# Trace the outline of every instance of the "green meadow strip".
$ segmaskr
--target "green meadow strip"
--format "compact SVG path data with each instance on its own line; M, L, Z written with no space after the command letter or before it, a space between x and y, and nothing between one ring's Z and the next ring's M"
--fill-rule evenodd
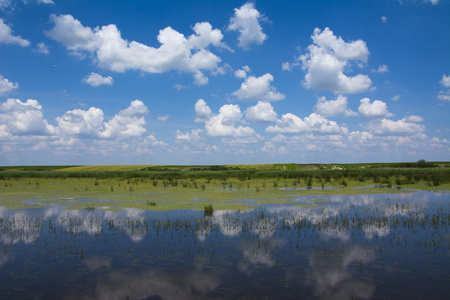
M110 209L132 207L141 209L163 211L177 209L187 209L204 210L206 205L213 205L214 209L238 209L242 210L254 208L260 205L278 203L299 204L299 197L305 195L315 195L319 196L402 193L413 192L412 190L434 190L450 191L449 169L417 169L381 171L371 170L357 172L337 170L299 171L261 171L255 170L195 171L130 171L126 172L118 171L63 172L55 171L0 171L0 206L6 206L10 208L19 208L56 205L63 205L69 208L106 207ZM316 200L313 204L327 205L325 200ZM397 189L398 185L411 190Z

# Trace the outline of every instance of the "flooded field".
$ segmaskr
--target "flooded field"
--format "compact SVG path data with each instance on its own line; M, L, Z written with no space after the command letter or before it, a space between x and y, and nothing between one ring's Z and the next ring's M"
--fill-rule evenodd
M62 205L23 209L0 208L0 299L304 299L373 299L450 299L450 193L421 191L414 193L355 195L305 195L288 204L264 204L254 210L216 210L207 216L203 211L195 210L147 211L134 208L116 209L96 207L69 209Z

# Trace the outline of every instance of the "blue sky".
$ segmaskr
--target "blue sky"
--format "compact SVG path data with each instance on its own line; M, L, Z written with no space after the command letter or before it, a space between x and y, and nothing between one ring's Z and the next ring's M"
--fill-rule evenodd
M416 1L254 1L168 1L0 0L0 165L145 164L347 163L409 161L448 161L450 157L450 0Z

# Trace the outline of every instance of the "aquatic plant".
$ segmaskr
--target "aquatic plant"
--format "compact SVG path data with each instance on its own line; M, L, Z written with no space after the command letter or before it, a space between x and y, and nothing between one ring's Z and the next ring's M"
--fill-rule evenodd
M204 215L207 216L212 216L214 212L214 209L212 204L208 204L204 206Z

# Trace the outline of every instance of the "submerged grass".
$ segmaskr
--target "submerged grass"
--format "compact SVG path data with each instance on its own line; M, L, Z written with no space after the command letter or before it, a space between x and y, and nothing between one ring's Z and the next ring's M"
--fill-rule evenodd
M176 209L189 209L204 210L204 205L213 204L215 209L251 209L263 204L280 203L296 203L298 196L305 195L348 195L413 192L392 188L364 188L377 183L367 181L363 182L356 180L347 179L347 186L341 186L341 179L332 179L328 182L313 178L305 181L298 179L272 178L268 179L251 179L233 178L217 180L209 178L197 179L193 178L181 180L174 179L168 180L141 178L14 178L0 180L0 206L6 206L10 208L21 208L39 205L53 205L58 204L65 205L70 208L101 207L133 207L142 209L164 211ZM402 187L416 189L436 189L425 182L413 185L405 185ZM450 190L450 184L443 184L437 187L444 190ZM310 183L312 188L307 188ZM322 183L326 188L322 189Z
M177 209L189 209L204 210L205 205L214 204L214 209L249 209L259 205L275 203L294 203L299 195L344 195L401 193L412 192L395 188L400 187L413 190L427 190L450 191L450 168L421 168L385 169L381 168L353 169L336 168L331 170L318 169L308 170L289 169L285 170L264 169L265 165L258 165L258 169L240 169L243 166L227 166L191 167L186 171L175 170L177 166L170 170L161 167L157 170L148 166L118 166L115 170L103 171L106 166L84 167L65 167L63 171L55 171L56 168L32 170L26 168L0 171L0 205L12 208L60 204L71 208L96 207L133 207L142 209L163 211ZM327 202L323 199L314 202ZM282 165L290 168L296 166ZM147 171L138 170L144 167Z

